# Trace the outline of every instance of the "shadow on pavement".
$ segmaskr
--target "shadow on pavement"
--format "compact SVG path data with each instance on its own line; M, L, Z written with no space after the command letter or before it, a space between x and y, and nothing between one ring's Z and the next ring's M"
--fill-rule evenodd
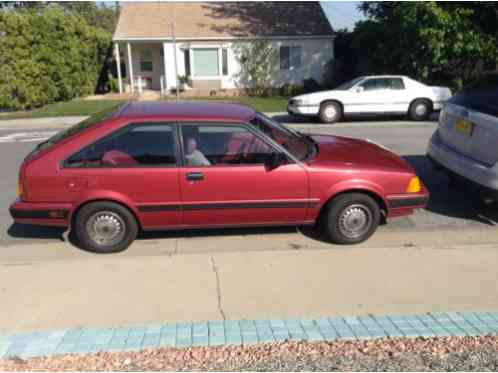
M348 116L342 119L338 124L351 123L355 122L359 123L364 122L371 122L380 121L378 122L392 121L395 126L397 121L405 122L411 120L405 115L390 115L386 114L384 115L362 115ZM276 115L272 115L271 118L277 121L282 123L293 124L308 124L329 126L333 126L334 124L321 123L317 117L306 117L292 116L288 114L278 114ZM438 121L438 113L434 113L429 117L428 121ZM418 122L414 122L415 125Z
M15 238L22 238L45 239L51 239L55 240L64 241L63 236L65 229L57 227L43 227L23 224L13 223L7 231L8 235Z
M494 225L498 223L498 207L497 203L489 204L484 203L479 192L470 187L452 180L443 172L434 170L431 163L425 155L409 155L404 157L415 169L418 175L430 191L430 199L428 204L426 210L438 215L475 221L487 225Z

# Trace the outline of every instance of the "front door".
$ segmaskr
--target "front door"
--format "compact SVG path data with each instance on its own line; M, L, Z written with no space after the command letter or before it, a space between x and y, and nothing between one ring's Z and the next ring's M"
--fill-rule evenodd
M383 78L369 78L357 85L353 90L352 97L353 99L350 105L348 105L347 111L357 113L381 113L386 112L386 105L391 99L391 94L390 87L387 86L387 79Z
M265 167L264 161L270 154L277 151L270 144L241 124L216 124L212 123L198 124L184 124L180 125L182 133L184 164L180 172L180 180L185 226L208 226L290 224L304 221L308 204L307 174L301 166L292 162L270 170Z

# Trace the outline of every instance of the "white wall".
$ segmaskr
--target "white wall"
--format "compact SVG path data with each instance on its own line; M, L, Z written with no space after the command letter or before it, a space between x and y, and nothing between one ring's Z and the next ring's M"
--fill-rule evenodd
M334 57L334 44L332 39L295 39L275 40L271 43L278 52L281 46L302 46L301 67L288 70L281 70L278 59L274 75L271 81L271 86L278 87L286 83L301 85L303 80L311 77L320 82L323 76L324 68L327 62ZM130 42L132 51L133 71L135 77L139 76L152 78L152 89L160 90L160 78L164 70L164 62L161 55L162 41L152 43L140 42ZM199 46L207 46L228 48L228 69L229 75L211 79L220 79L222 88L227 89L243 88L237 77L240 71L240 65L238 59L233 50L233 42L219 41L177 41L178 75L185 75L183 49ZM170 40L165 43L167 90L176 86L173 44ZM140 72L140 53L141 49L151 49L153 56L153 72ZM120 49L123 53L128 75L129 71L126 43L120 43Z
M271 82L272 86L278 87L286 83L301 85L303 80L311 77L320 82L323 77L324 68L327 62L334 57L333 46L334 48L333 39L297 39L275 40L271 43L278 52L281 46L302 46L302 63L300 68L292 68L289 70L280 70L279 59L275 70L275 74ZM228 67L229 75L218 77L222 82L222 88L229 89L242 88L237 76L240 71L240 64L236 55L233 49L233 42L219 41L194 41L190 42L177 42L178 54L178 67L179 75L185 75L182 48L193 48L200 46L227 47L228 51ZM174 66L171 62L168 67L168 87L174 87ZM173 52L172 44L169 43L171 56Z

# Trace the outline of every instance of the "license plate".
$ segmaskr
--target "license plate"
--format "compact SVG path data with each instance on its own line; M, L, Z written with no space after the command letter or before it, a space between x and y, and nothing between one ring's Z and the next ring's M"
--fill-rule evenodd
M472 135L473 128L473 124L472 123L468 121L463 119L458 119L455 125L455 127L456 131L465 135L470 136Z

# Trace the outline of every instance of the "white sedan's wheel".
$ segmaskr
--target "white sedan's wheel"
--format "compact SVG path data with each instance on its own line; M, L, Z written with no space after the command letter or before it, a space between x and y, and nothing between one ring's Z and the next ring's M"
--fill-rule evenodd
M326 102L321 105L319 114L321 122L326 123L333 123L339 121L342 116L342 109L340 105L338 103L334 102Z
M409 112L410 118L413 120L421 121L422 120L426 120L430 114L432 110L432 105L430 101L423 99L418 99L414 101L413 101L411 105L410 104Z

